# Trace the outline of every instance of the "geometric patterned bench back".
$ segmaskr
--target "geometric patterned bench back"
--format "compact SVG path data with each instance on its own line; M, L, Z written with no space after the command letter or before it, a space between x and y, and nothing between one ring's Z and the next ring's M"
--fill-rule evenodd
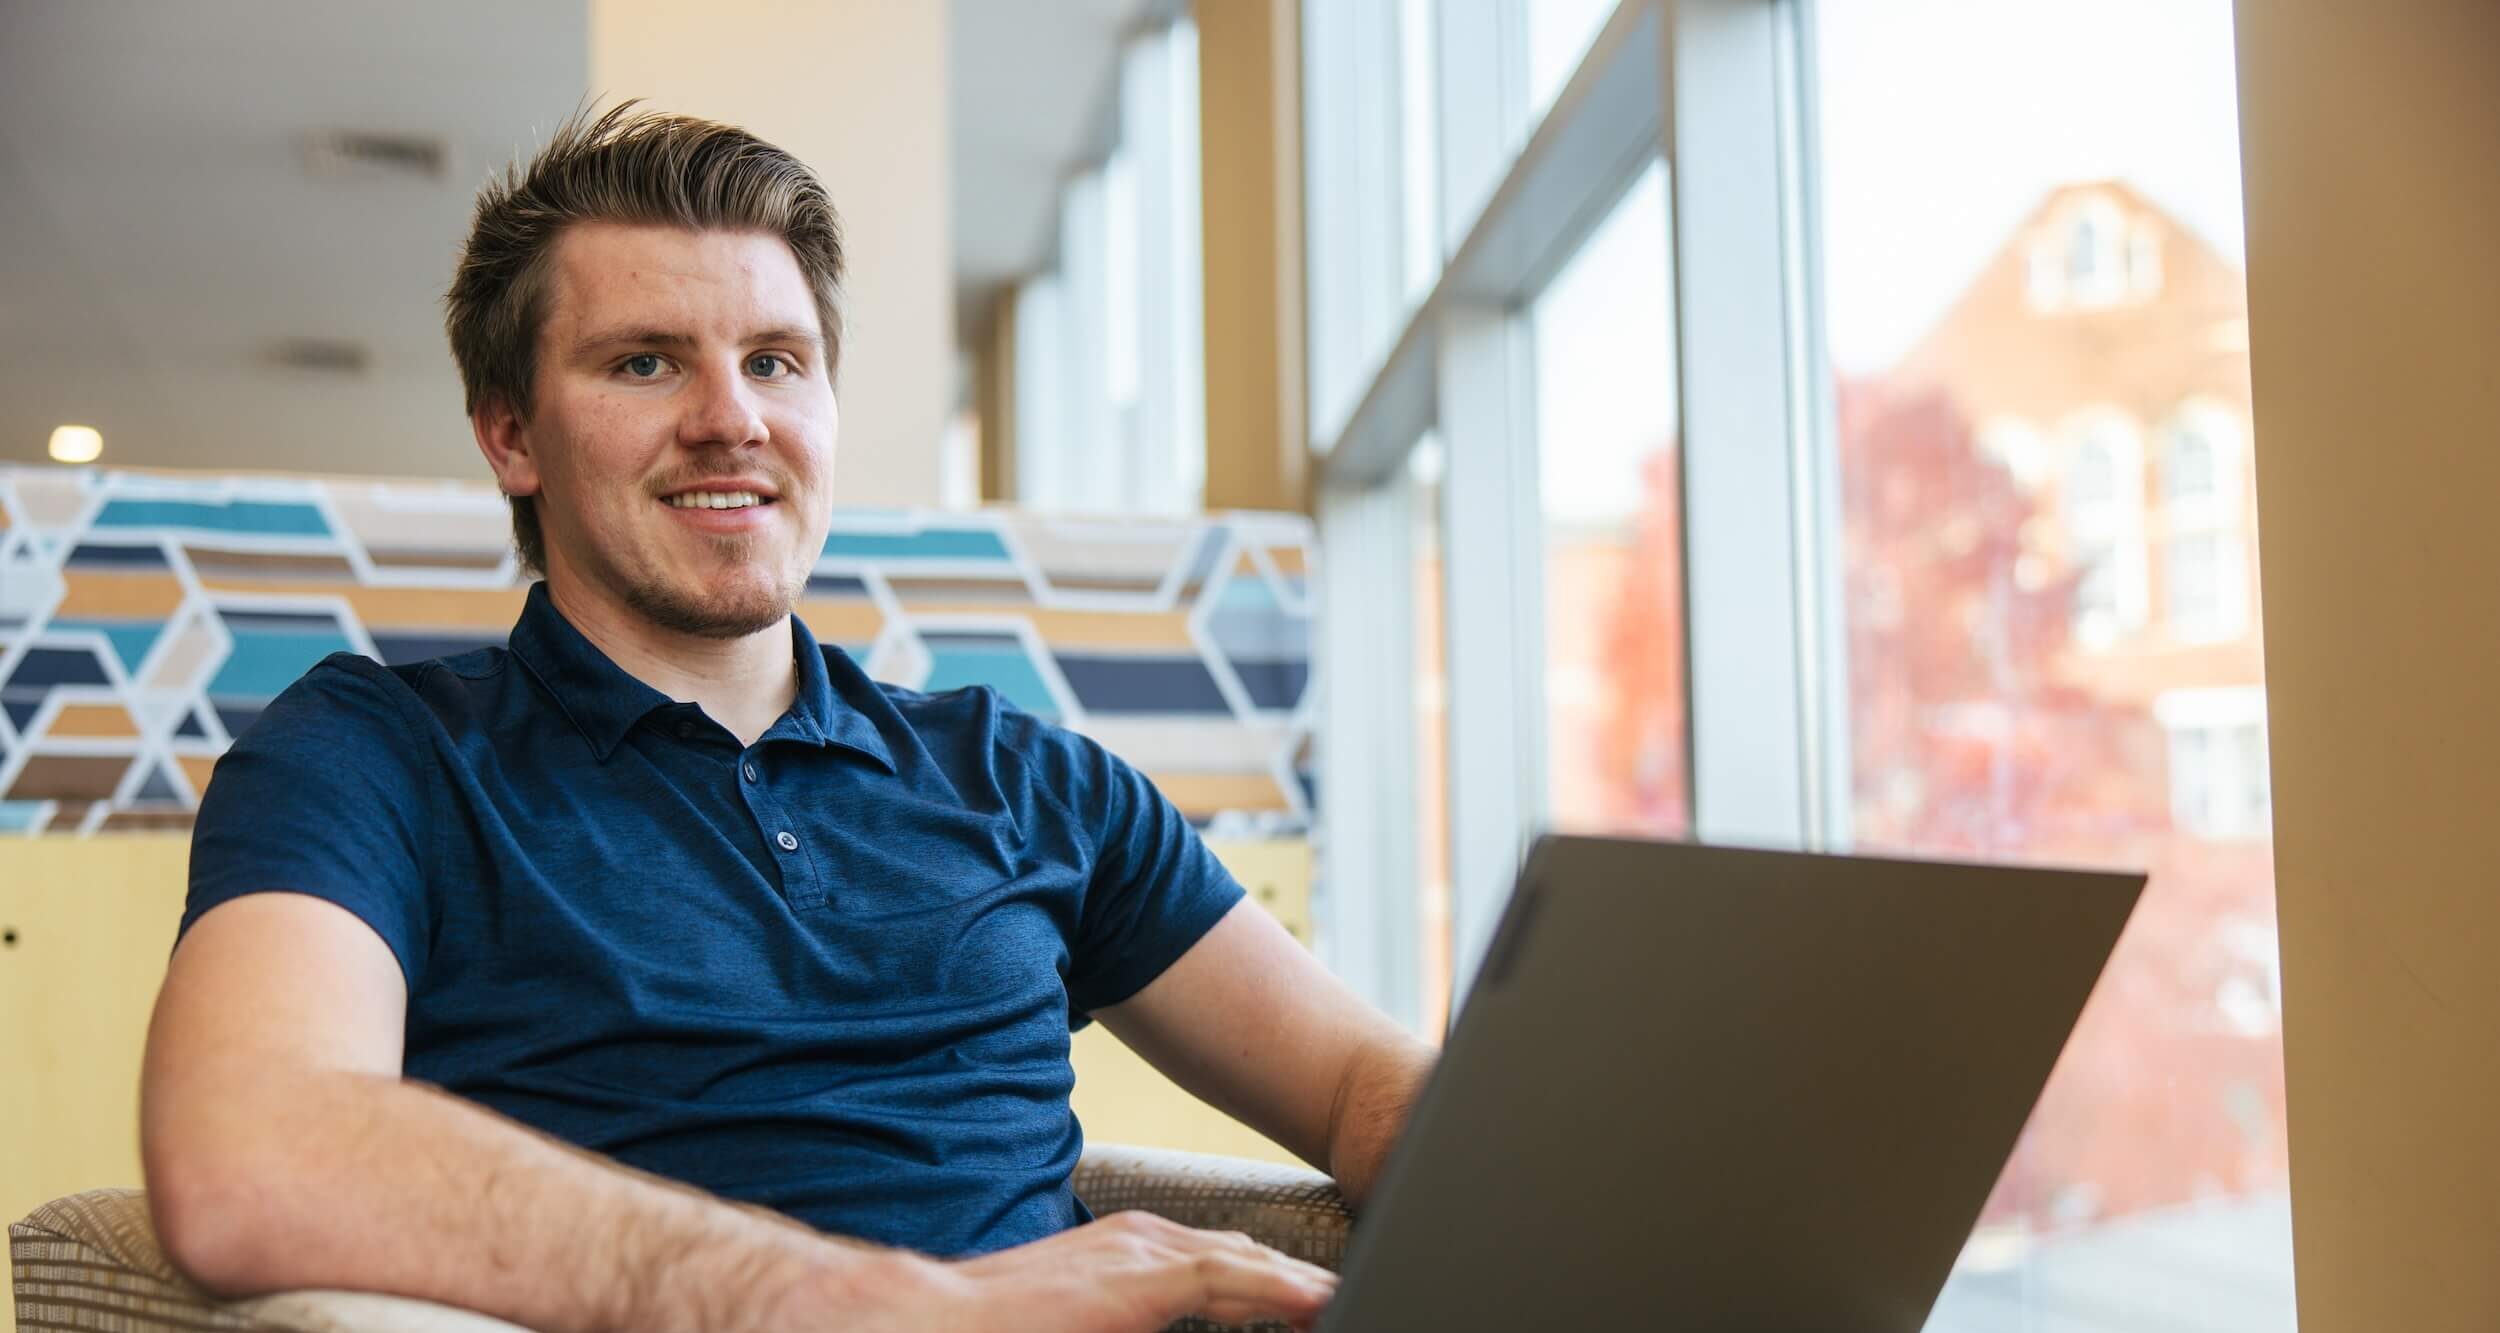
M488 485L0 466L0 834L186 827L219 753L274 695L327 653L346 650L396 664L502 641L523 603L503 499ZM1311 820L1312 527L1300 515L1228 514L1172 521L1070 521L1013 512L841 511L799 611L818 638L844 646L877 679L928 690L989 683L1019 706L1090 734L1140 767L1193 819L1239 835L1303 835Z

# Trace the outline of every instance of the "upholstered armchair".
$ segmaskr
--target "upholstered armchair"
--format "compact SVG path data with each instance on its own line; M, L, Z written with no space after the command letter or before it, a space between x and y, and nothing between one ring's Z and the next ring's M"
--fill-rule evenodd
M517 1333L515 1326L471 1312L413 1300L350 1292L302 1291L221 1303L177 1274L155 1238L143 1192L117 1188L77 1194L45 1205L9 1229L19 1333L170 1333L175 1330L241 1330L285 1333ZM1241 1231L1296 1257L1335 1270L1342 1267L1351 1217L1333 1183L1315 1172L1238 1159L1164 1150L1100 1145L1087 1149L1073 1181L1078 1194L1097 1215L1139 1208L1194 1227ZM1188 1319L1173 1326L1174 1332L1217 1327Z

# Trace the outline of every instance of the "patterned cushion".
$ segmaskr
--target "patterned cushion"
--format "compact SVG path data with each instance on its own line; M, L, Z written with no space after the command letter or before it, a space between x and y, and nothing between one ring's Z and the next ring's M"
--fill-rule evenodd
M277 1333L522 1333L503 1321L430 1303L364 1293L308 1291L284 1293L238 1302L220 1302L178 1275L157 1241L142 1192L119 1189L93 1191L48 1203L9 1229L19 1333L165 1333L172 1330L248 1330ZM1197 1228L1244 1231L1277 1249L1334 1270L1342 1264L1352 1221L1333 1183L1317 1173L1253 1162L1166 1150L1099 1145L1088 1149L1074 1179L1078 1193L1098 1215L1140 1208ZM1183 1320L1171 1333L1217 1328L1203 1320Z
M1098 1217L1129 1209L1143 1210L1200 1229L1240 1231L1279 1251L1334 1271L1341 1271L1351 1233L1352 1216L1332 1179L1315 1172L1265 1163L1164 1149L1098 1145L1087 1148L1073 1179L1077 1193ZM1166 1333L1204 1333L1224 1327L1201 1319L1184 1319L1170 1326ZM1276 1323L1250 1326L1263 1333L1288 1329Z
M133 1189L89 1191L44 1205L9 1229L19 1333L158 1333L163 1330L257 1330L275 1333L526 1333L505 1321L430 1303L367 1293L324 1291L289 1292L238 1302L221 1302L178 1275L156 1239L143 1194Z

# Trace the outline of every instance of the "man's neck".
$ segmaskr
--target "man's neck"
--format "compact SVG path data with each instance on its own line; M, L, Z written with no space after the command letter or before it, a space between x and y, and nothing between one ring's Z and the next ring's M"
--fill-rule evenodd
M765 630L740 638L720 639L682 633L657 626L615 600L584 588L578 580L549 578L548 595L563 618L622 669L672 699L692 703L749 745L785 713L797 695L798 679L791 626L786 616Z

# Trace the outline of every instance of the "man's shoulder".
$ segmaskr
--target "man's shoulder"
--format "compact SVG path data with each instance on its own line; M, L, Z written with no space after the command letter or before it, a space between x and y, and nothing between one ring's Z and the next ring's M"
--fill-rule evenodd
M490 682L503 674L514 659L508 649L500 645L484 645L453 653L388 663L366 654L344 651L331 653L309 669L296 684L319 691L361 687L411 698L419 697L443 675L469 684Z
M428 713L441 714L444 692L470 697L499 687L513 657L502 646L484 646L444 655L391 663L358 652L333 652L316 663L283 692L265 712L317 715L348 711L394 716L413 722Z

